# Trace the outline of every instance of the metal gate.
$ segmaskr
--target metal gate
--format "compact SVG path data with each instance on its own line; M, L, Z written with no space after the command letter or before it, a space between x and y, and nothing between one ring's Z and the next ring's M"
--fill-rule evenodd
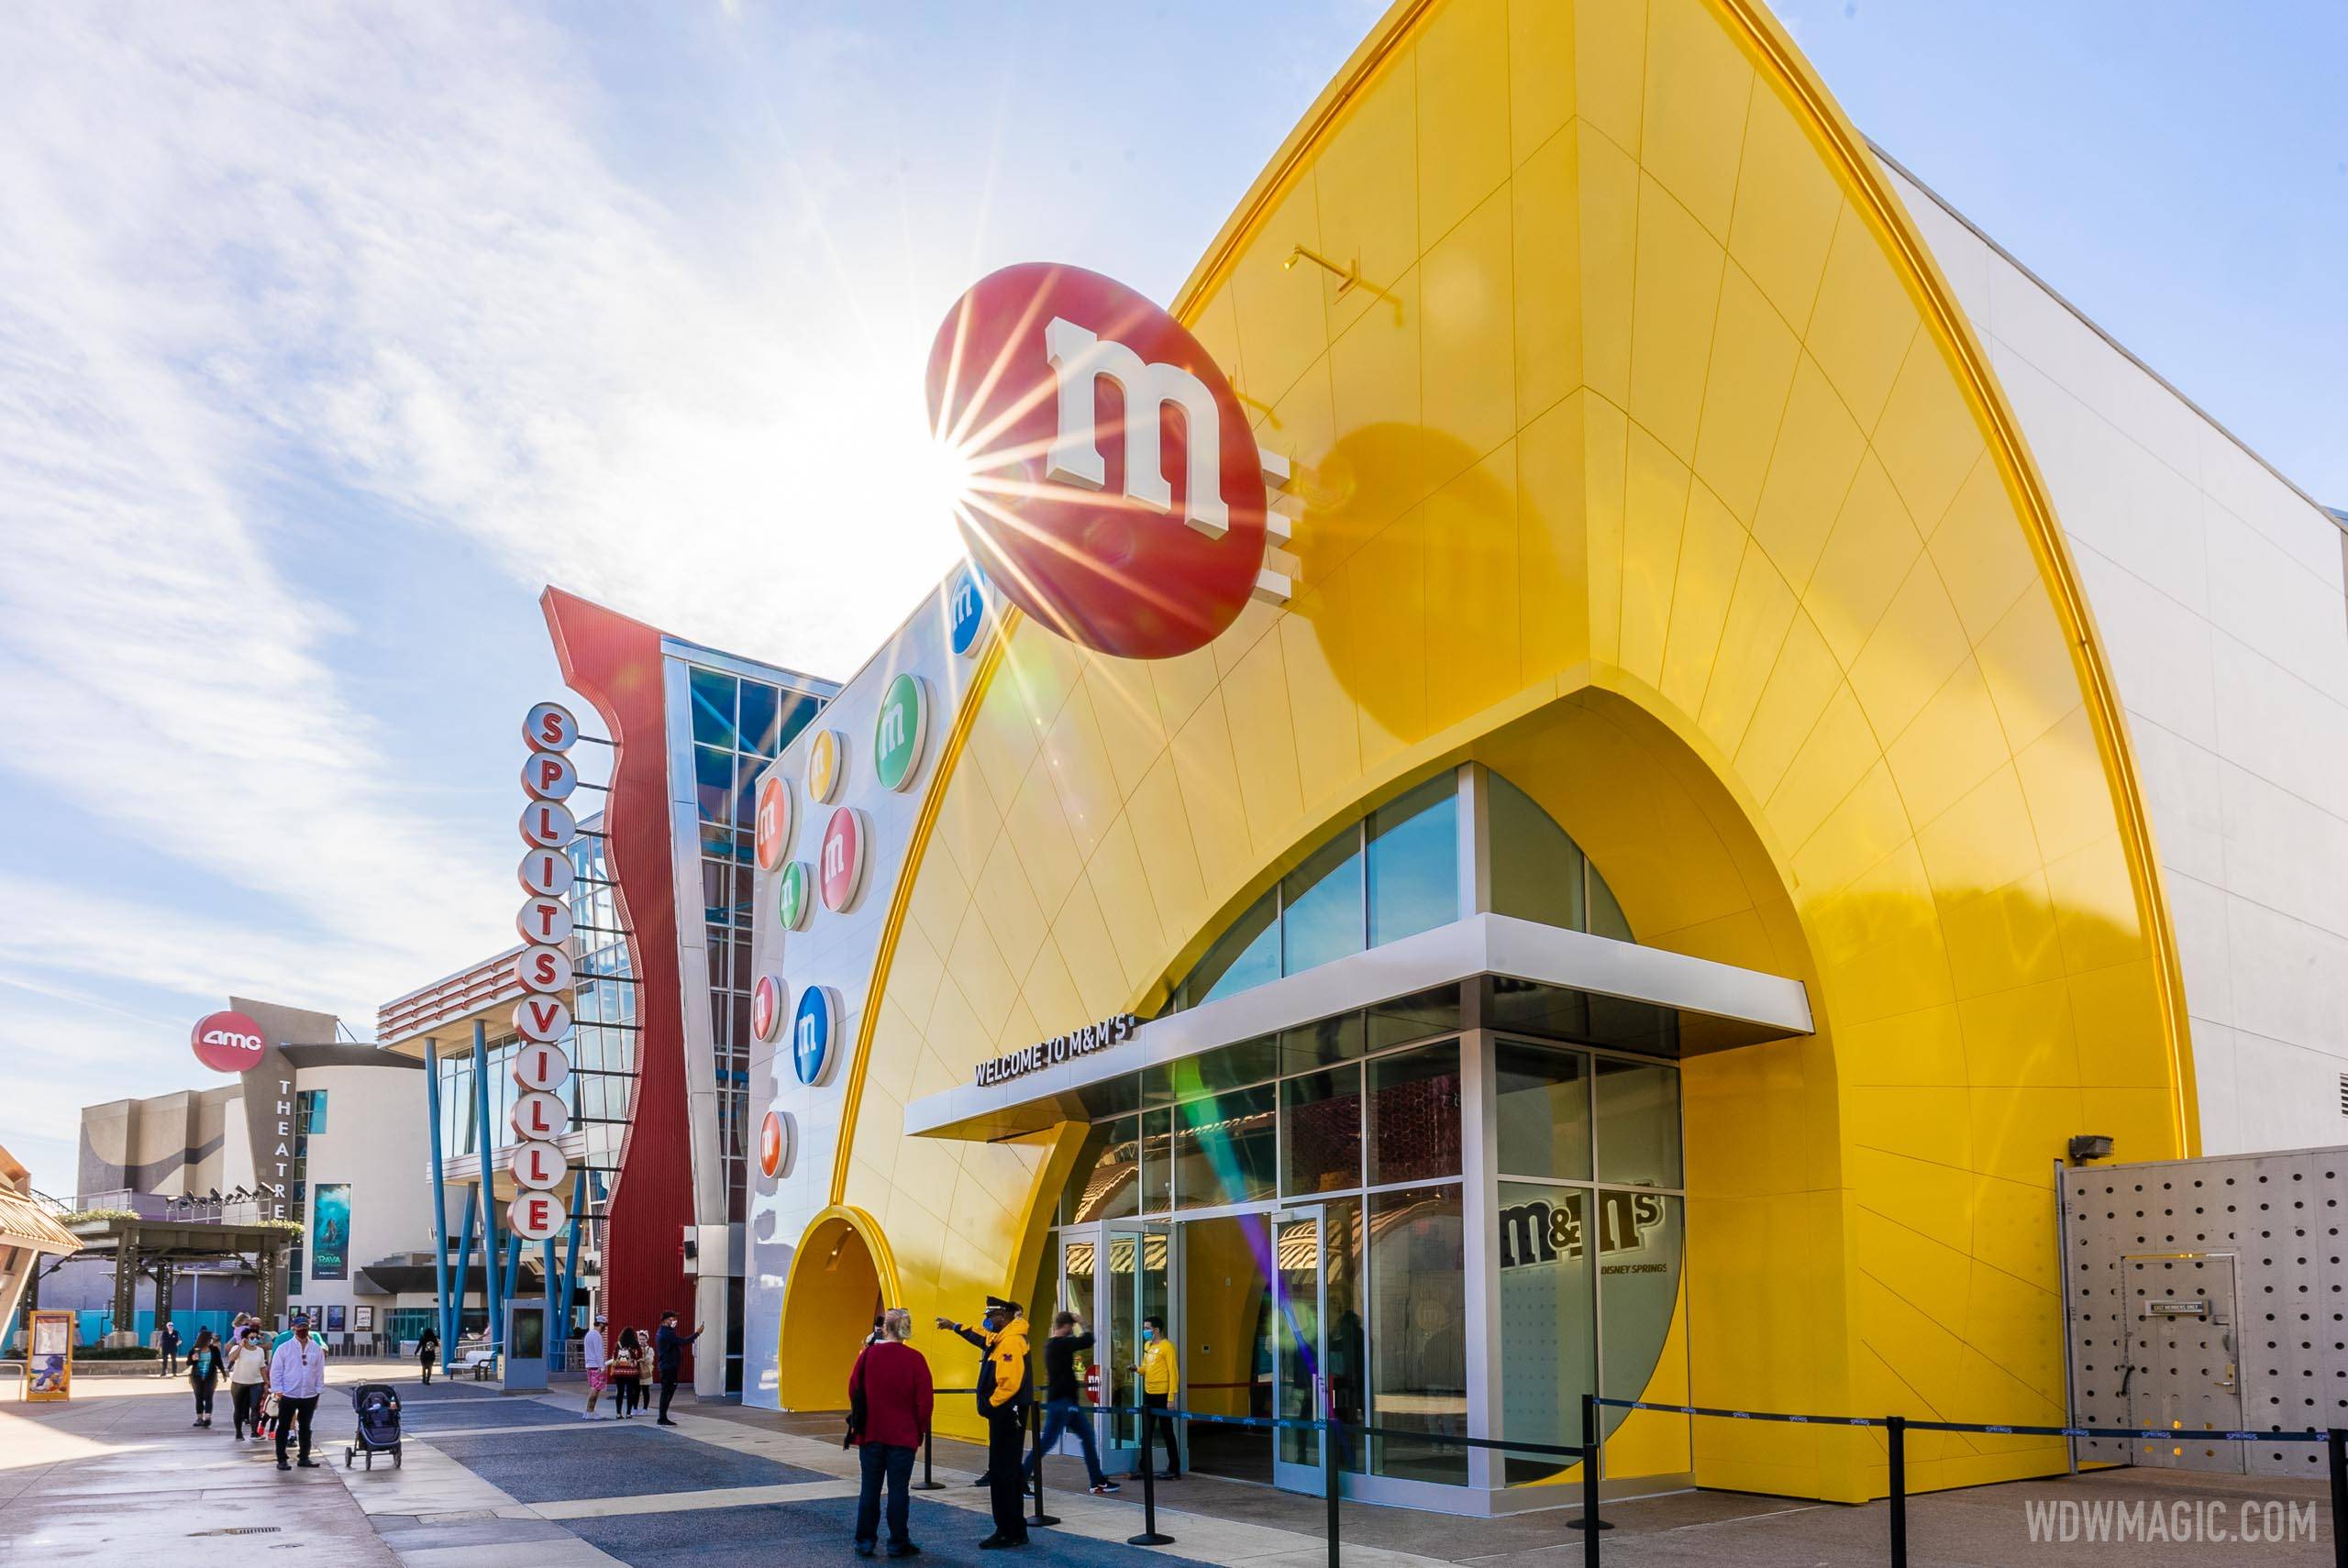
M2078 1424L2112 1428L2294 1431L2348 1425L2348 1149L2334 1148L2074 1168L2060 1172L2062 1272L2071 1411ZM2268 1474L2323 1475L2324 1447L2306 1442L2173 1442L2121 1438L2076 1439L2077 1461Z

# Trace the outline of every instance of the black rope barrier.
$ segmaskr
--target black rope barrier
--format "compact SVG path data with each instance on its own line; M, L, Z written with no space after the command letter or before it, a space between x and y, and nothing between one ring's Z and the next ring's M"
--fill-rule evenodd
M1586 1412L1600 1407L1727 1419L1884 1430L1887 1435L1889 1559L1894 1568L1906 1568L1908 1558L1907 1433L1922 1430L1963 1434L2104 1439L2175 1443L2206 1441L2271 1442L2323 1442L2327 1449L2334 1568L2348 1568L2348 1429L2302 1430L2199 1429L1961 1422L1911 1419L1896 1414L1878 1418L1771 1412L1584 1396ZM1586 1514L1595 1517L1597 1465L1586 1466ZM1599 1562L1593 1529L1586 1560L1592 1566ZM1596 1449L1595 1429L1585 1427Z
M1897 1418L1907 1431L1927 1430L1992 1435L2021 1435L2162 1441L2327 1441L2326 1430L2250 1430L2130 1428L1958 1422ZM1605 1407L1735 1419L1863 1428L1888 1428L1895 1418L1832 1416L1758 1411L1601 1397L1595 1402Z
M2338 1527L2348 1518L2348 1430L2172 1429L1968 1422L1766 1411L1583 1395L1581 1443L1569 1445L1357 1424L1329 1418L1237 1416L1150 1406L1083 1405L1078 1418L1088 1421L1105 1416L1153 1418L1265 1431L1301 1430L1320 1433L1328 1568L1341 1568L1341 1440L1352 1435L1549 1458L1583 1460L1579 1514L1567 1527L1582 1530L1584 1568L1600 1568L1602 1533L1614 1527L1600 1517L1601 1409L1641 1410L1698 1418L1884 1430L1887 1440L1889 1562L1897 1568L1908 1563L1907 1437L1910 1432L2113 1439L2133 1441L2249 1441L2324 1442L2330 1477L2335 1568L2348 1568L2348 1531ZM1127 1540L1134 1546L1170 1546L1175 1539L1158 1529L1154 1468L1143 1462L1136 1472L1143 1485L1144 1529ZM1026 1522L1041 1529L1060 1522L1046 1511L1040 1403L1030 1408L1029 1433L1035 1441L1034 1511ZM922 1490L944 1489L934 1477L934 1434L925 1433ZM973 1393L968 1388L935 1390L945 1395Z

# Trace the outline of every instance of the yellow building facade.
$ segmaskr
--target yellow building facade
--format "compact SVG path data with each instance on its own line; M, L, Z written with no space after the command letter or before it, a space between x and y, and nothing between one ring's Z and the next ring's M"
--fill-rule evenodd
M1386 15L1240 204L1172 308L1215 357L1296 478L1295 589L1191 656L1114 660L1000 612L968 660L938 646L942 612L925 610L772 769L802 790L817 733L847 736L847 801L866 761L856 703L902 670L925 672L930 731L912 787L869 810L873 869L858 905L787 930L761 877L759 972L831 988L834 1058L807 1084L759 1051L758 1079L791 1131L752 1207L751 1401L832 1408L875 1300L968 1320L989 1292L1050 1306L1066 1188L1089 1154L1084 1122L943 1137L909 1128L908 1110L969 1084L978 1064L1108 1017L1166 1017L1175 989L1230 928L1335 833L1434 778L1499 777L1534 801L1601 874L1637 945L1799 983L1811 1030L1678 1056L1685 1227L1667 1338L1642 1397L1754 1409L2054 1424L2066 1416L2053 1176L2073 1133L2110 1133L2126 1159L2195 1154L2198 1124L2180 967L2126 723L2055 511L1985 350L1881 168L1758 0L1404 0ZM1608 1474L1848 1501L1886 1490L1881 1433L1637 1413L1611 1436ZM1966 1485L2062 1469L2057 1441L1918 1433L1908 1443L1911 1486ZM929 1340L943 1384L964 1382L966 1352Z

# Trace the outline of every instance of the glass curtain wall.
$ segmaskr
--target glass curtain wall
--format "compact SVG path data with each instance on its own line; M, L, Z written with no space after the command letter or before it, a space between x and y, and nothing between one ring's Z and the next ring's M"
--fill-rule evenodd
M730 1220L745 1219L749 1075L749 1010L756 777L819 711L818 698L715 668L687 664L690 723L701 861L710 1025L717 1089L720 1160Z
M1063 1225L1143 1215L1191 1218L1296 1201L1324 1203L1325 1227L1281 1233L1279 1268L1319 1266L1318 1248L1328 1248L1328 1378L1341 1419L1391 1428L1412 1436L1345 1444L1339 1463L1349 1472L1458 1483L1467 1480L1466 1450L1443 1440L1466 1433L1468 1418L1459 990L1453 986L1239 1044L1183 1065L1186 1070L1144 1088L1154 1101L1138 1113L1094 1124L1058 1207ZM1298 1439L1289 1439L1287 1457L1301 1463Z
M1446 769L1328 838L1237 917L1172 992L1168 1010L1195 1007L1459 920L1459 769ZM1537 802L1497 772L1480 769L1486 782L1490 903L1494 912L1628 942L1634 938L1618 903L1587 855Z
M1676 1065L1503 1038L1495 1051L1498 1274L1504 1377L1498 1430L1506 1436L1544 1443L1578 1443L1584 1393L1630 1398L1646 1397L1676 1318L1684 1226L1678 1073ZM1567 1467L1564 1462L1510 1455L1505 1474L1512 1485L1551 1480ZM1609 1408L1601 1416L1611 1435L1631 1413ZM1657 1427L1678 1419L1644 1413L1639 1419Z

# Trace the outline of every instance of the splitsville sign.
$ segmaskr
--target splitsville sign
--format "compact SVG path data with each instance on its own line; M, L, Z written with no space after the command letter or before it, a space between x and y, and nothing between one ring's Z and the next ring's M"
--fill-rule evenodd
M1110 1048L1133 1038L1142 1021L1133 1014L1122 1014L978 1064L975 1072L975 1085L981 1088L1001 1084Z

